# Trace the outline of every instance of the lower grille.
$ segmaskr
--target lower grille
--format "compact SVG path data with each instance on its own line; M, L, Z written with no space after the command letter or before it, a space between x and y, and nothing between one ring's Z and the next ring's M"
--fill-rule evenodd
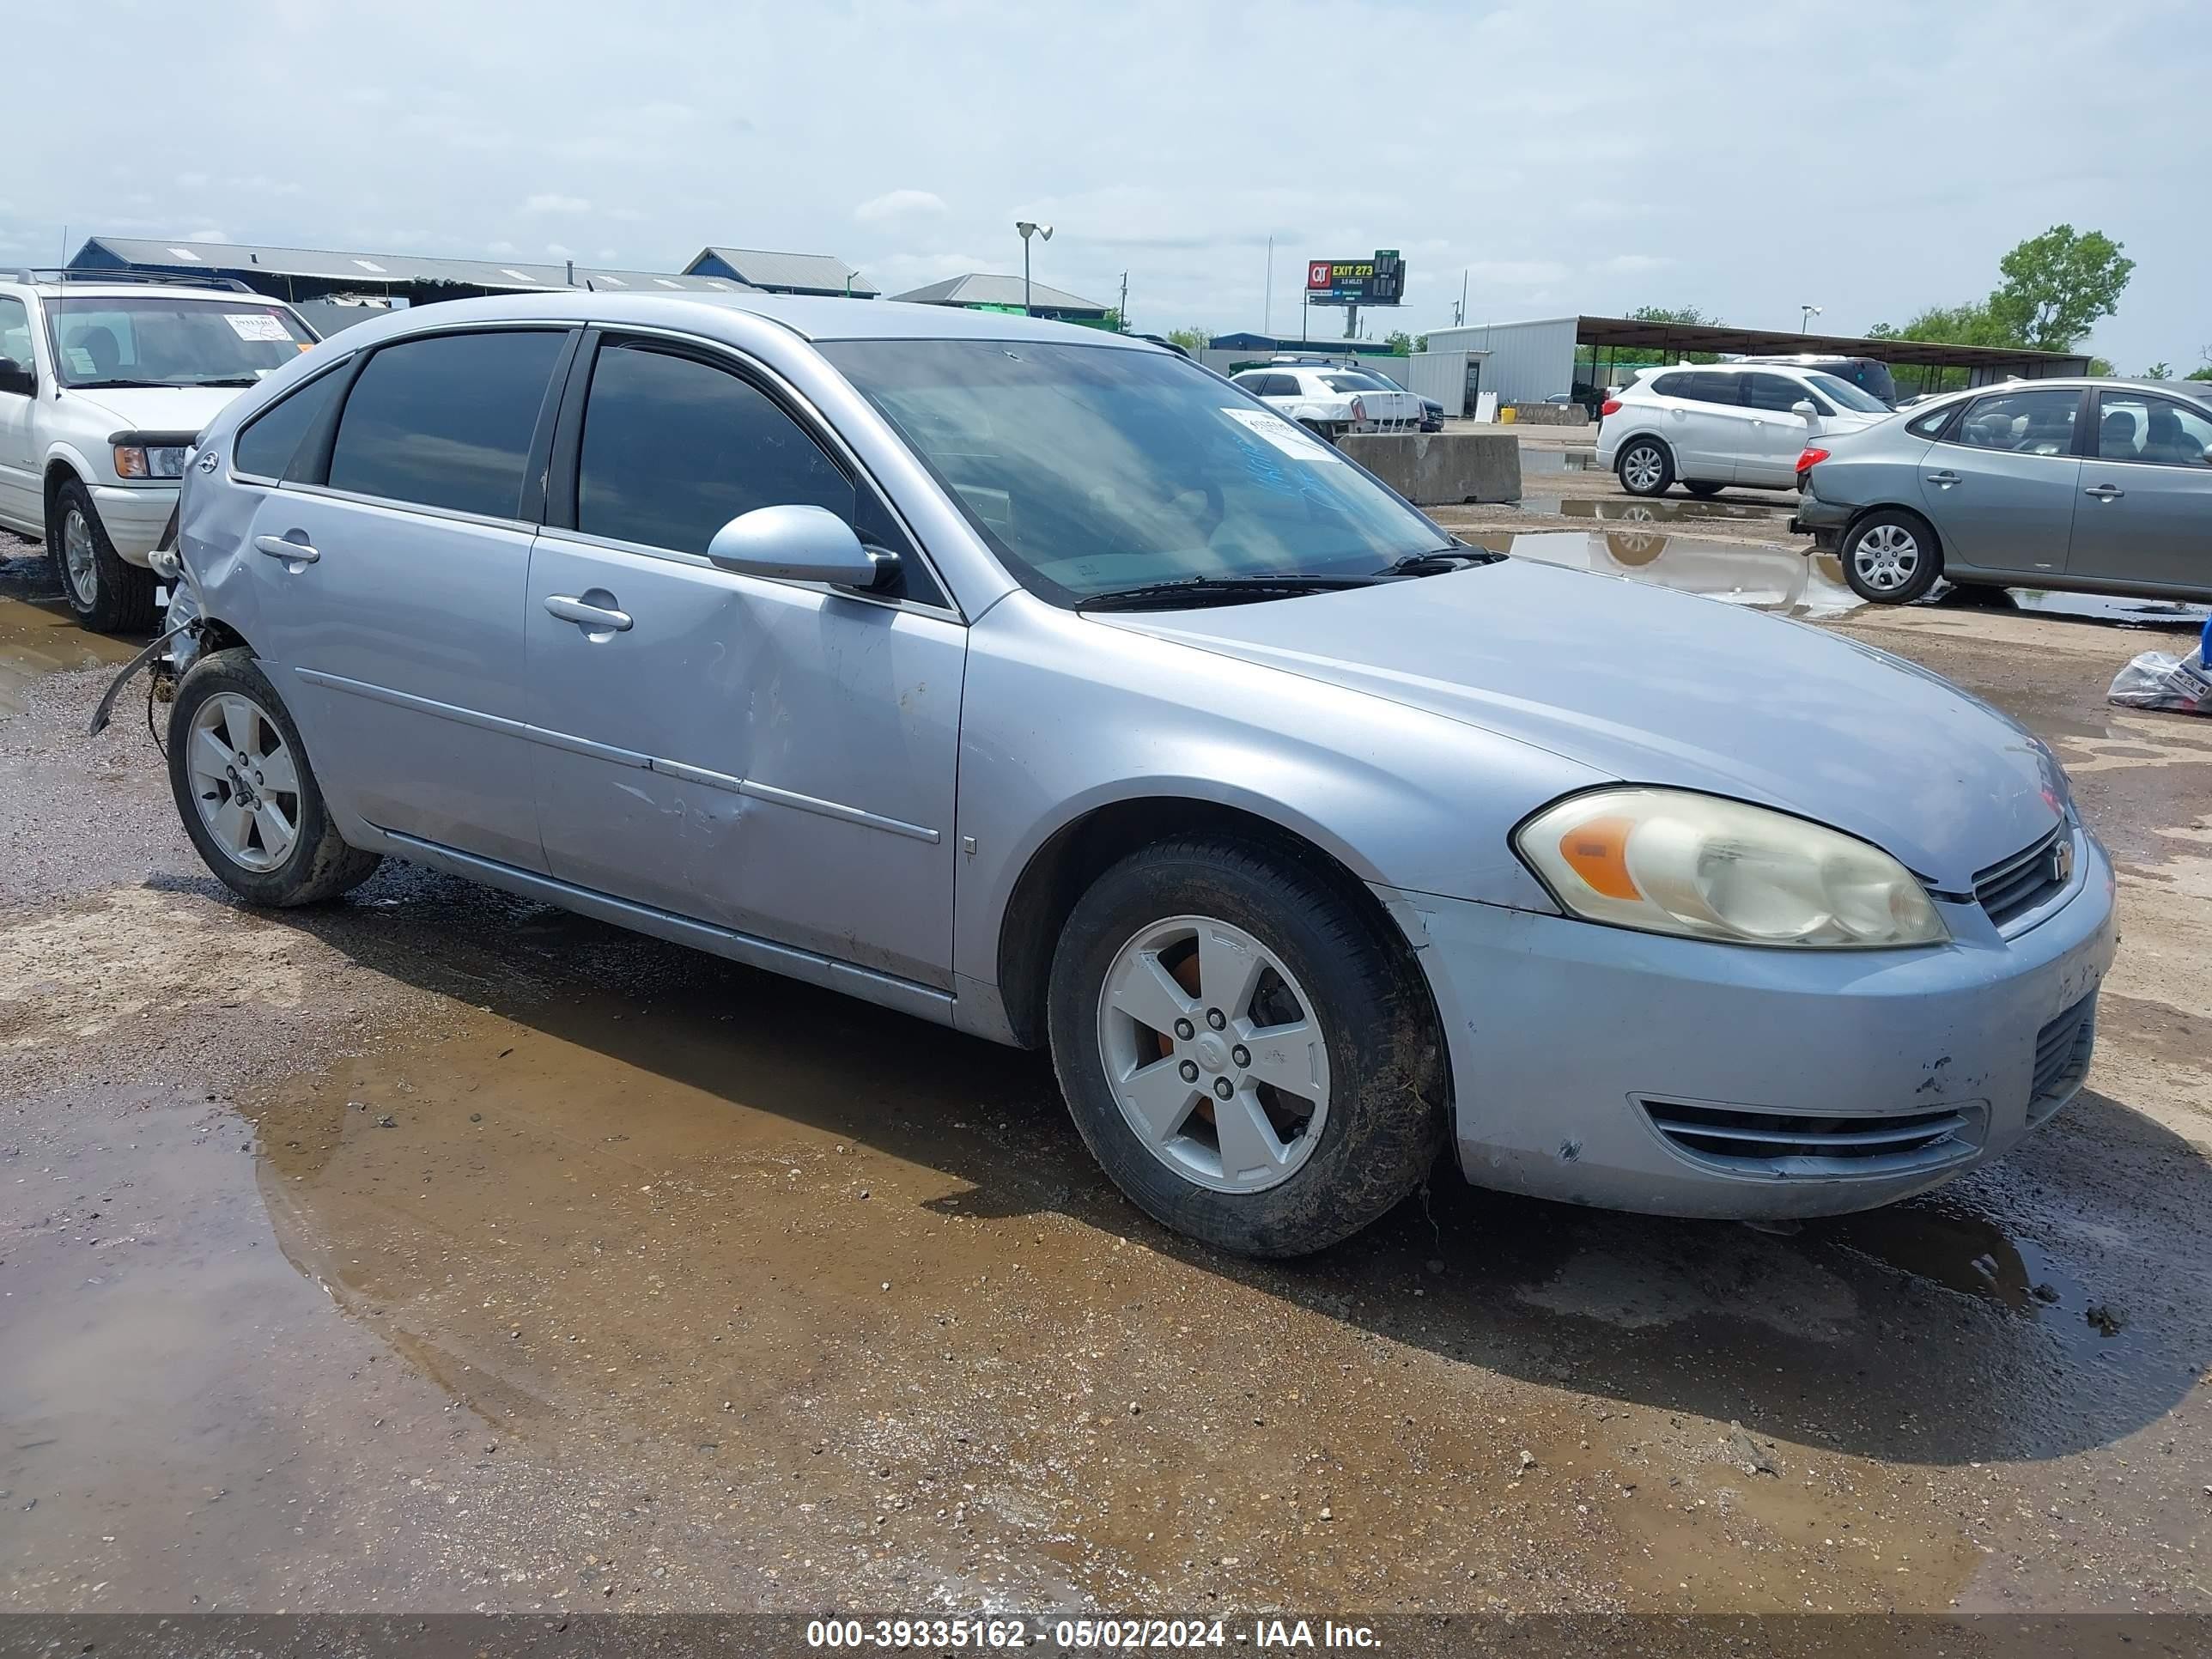
M1925 1168L1968 1156L1976 1149L1980 1118L1975 1112L1948 1108L1876 1116L1813 1117L1650 1100L1642 1103L1655 1129L1677 1151L1699 1162L1742 1173L1782 1177L1796 1176L1885 1175Z
M2076 1003L2042 1027L2037 1035L2027 1116L2031 1124L2047 1115L2076 1090L2087 1072L2094 1040L2094 994Z

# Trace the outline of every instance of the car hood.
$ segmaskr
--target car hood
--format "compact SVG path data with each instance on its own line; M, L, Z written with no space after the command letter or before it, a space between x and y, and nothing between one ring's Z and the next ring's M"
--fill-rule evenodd
M70 395L87 406L102 410L114 419L114 428L197 434L248 388L233 387L177 386L173 387L101 388L83 392L71 391Z
M1880 845L1939 890L1966 892L1974 874L2045 836L2062 816L2067 786L2049 750L2012 720L1935 675L1843 635L1726 604L1637 583L1513 558L1450 574L1285 600L1175 612L1092 613L1092 619L1409 705L1540 748L1621 780L1686 787L1768 805L1840 828Z

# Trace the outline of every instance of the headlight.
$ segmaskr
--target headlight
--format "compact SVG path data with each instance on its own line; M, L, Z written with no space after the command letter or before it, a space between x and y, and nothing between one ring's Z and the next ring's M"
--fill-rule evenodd
M1525 823L1515 836L1516 848L1570 913L1586 920L1644 931L1746 944L1835 949L1899 947L1944 942L1948 932L1920 883L1891 856L1865 842L1788 815L1716 797L1661 788L1621 787L1577 795L1546 809Z
M115 446L113 451L115 470L118 477L144 479L181 478L187 451L184 446L153 447Z

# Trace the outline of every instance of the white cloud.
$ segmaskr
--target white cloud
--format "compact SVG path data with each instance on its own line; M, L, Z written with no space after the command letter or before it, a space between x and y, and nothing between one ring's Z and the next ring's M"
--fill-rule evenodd
M918 215L943 216L947 210L945 203L933 191L900 187L860 203L854 210L854 220L862 223L877 223Z
M201 228L186 232L181 240L187 242L229 243L233 239L220 229Z
M1673 258L1636 253L1623 253L1612 256L1601 262L1597 268L1609 273L1629 275L1639 274L1671 267L1680 263Z
M509 240L499 240L487 244L485 251L491 255L501 258L509 258L517 257L520 252L517 246Z
M181 189L197 190L204 188L209 182L209 176L206 173L198 171L186 171L177 175L176 182Z
M576 257L575 250L557 241L546 244L545 252L552 258L564 260Z
M532 194L525 202L521 210L527 213L580 214L591 210L591 203L587 198L552 192Z

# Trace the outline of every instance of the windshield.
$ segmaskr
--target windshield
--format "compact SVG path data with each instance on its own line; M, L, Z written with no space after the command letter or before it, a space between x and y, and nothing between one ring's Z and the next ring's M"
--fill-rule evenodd
M118 385L184 386L252 383L315 343L310 333L283 307L264 301L196 299L151 292L143 295L61 297L50 301L55 360L62 382L82 387Z
M1806 374L1805 380L1841 407L1862 412L1888 413L1888 406L1860 388L1832 374L1820 372L1810 372Z
M1334 390L1341 392L1352 392L1395 390L1373 375L1363 373L1342 373L1323 376L1325 382Z
M825 343L822 351L886 417L941 481L1018 581L1062 605L1140 585L1203 578L1364 575L1448 544L1449 538L1326 445L1224 380L1169 353L1032 342L876 340Z

